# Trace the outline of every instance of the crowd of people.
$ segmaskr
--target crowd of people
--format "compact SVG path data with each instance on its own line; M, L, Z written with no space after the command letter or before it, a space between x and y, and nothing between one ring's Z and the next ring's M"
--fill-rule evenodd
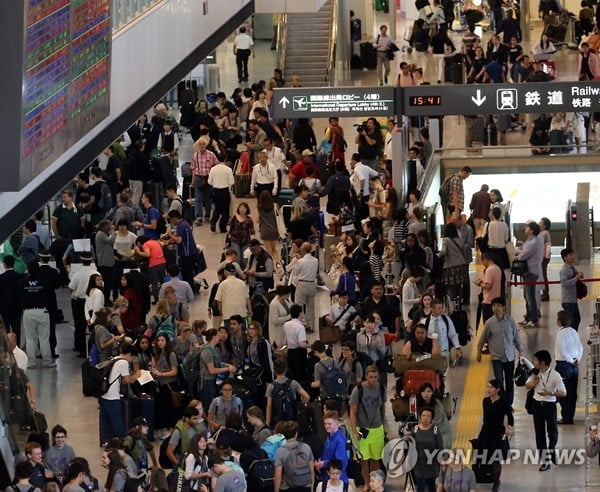
M218 93L212 108L195 101L186 121L177 123L160 102L149 125L145 115L106 151L108 163L104 171L95 165L78 176L76 191L66 189L51 216L52 242L38 216L24 224L22 245L3 257L6 272L0 275L0 313L14 339L11 346L22 372L37 368L38 343L42 368L56 368L57 288L69 286L74 327L73 350L103 373L108 385L99 397L100 442L107 474L103 489L118 492L146 487L154 491L301 491L384 490L383 448L390 431L385 414L394 343L408 357L422 351L458 361L464 354L450 315L458 305L471 303L469 269L475 246L485 268L474 284L481 289L482 334L478 341L478 354L489 353L494 373L483 402L483 427L478 440L480 449L503 449L512 432L513 373L522 354L517 323L504 311L507 302L504 278L510 269L511 239L501 192L484 186L467 205L462 182L474 172L467 165L446 179L439 192L447 221L439 246L433 244L418 184L432 150L427 127L417 121L408 166L408 188L398 191L392 186L389 138L396 119L387 120L387 134L373 117L358 128L354 140L357 150L345 164L347 142L337 117L333 116L320 143L309 120L271 120L272 88L285 85L277 69L271 80L231 94ZM532 356L534 368L525 385L533 391L533 414L537 449L547 457L539 470L549 469L556 443L556 402L560 402L563 425L573 424L581 346L576 332L580 321L573 252L565 248L560 276L562 308L552 370L550 352L541 349ZM35 434L25 448L26 461L17 465L15 487L24 492L45 492L55 487L94 491L101 489L86 460L65 444L67 430L58 424L51 430L51 442ZM426 461L427 451L451 447L453 433L441 407L439 388L422 385L416 401L417 490L473 490L475 477L460 461L440 467ZM549 297L534 284L545 279L551 252L549 219L526 224L524 242L514 254L528 269L522 276L527 304L524 328L540 328L539 304ZM204 226L223 238L224 250L210 294L207 319L191 319L190 312L206 262L194 236ZM246 159L251 167L250 198L244 198L230 216L235 161ZM172 184L156 186L158 159L181 168L185 194ZM331 290L331 311L321 318L315 310L315 297L326 273ZM193 138L192 152L183 153L178 135ZM500 466L492 466L494 489L500 488ZM321 340L325 326L333 329L334 340ZM259 300L266 302L266 314L258 315ZM327 222L321 209L321 197L326 197ZM325 248L326 230L336 239ZM89 247L79 251L80 239L89 239ZM291 202L290 218L282 213L287 202ZM53 254L58 270L47 265ZM18 258L27 269L15 269ZM310 331L320 332L310 344ZM240 79L248 78L242 63Z

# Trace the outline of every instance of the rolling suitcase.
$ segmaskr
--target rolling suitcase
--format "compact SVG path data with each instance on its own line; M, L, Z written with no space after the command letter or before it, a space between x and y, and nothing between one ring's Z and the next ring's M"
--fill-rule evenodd
M483 142L485 146L498 146L498 133L496 124L492 121L489 121L485 127L484 138L484 142Z
M165 188L170 185L177 186L177 178L174 171L171 159L168 155L161 155L163 156L156 157L153 162L155 169L157 173L157 176L164 186Z
M476 460L474 460L471 466L475 476L477 483L485 484L494 482L491 465L485 465L480 463ZM472 446L474 451L478 450L478 439L471 439L470 442Z
M250 194L251 174L236 174L234 177L234 193L237 198L244 198Z
M463 347L467 345L471 339L471 335L469 322L467 314L463 309L462 311L461 303L457 302L455 305L455 309L450 317L455 327L456 331L458 335L459 341L460 346Z
M377 55L376 50L371 42L360 43L360 56L362 67L366 69L375 69L377 66Z
M350 64L350 68L353 69L361 69L362 67L361 59L359 55L355 54L354 53L351 57Z
M402 388L405 394L410 396L418 393L422 384L426 383L430 383L435 391L438 391L440 387L440 378L438 372L431 370L417 370L411 369L404 372Z
M295 197L295 192L293 189L287 188L283 188L279 190L278 197L278 204L282 206L287 205L291 205Z

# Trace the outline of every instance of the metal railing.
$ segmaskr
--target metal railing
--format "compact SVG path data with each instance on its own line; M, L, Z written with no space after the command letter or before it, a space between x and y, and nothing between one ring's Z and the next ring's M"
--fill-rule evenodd
M339 20L339 9L338 0L331 0L331 28L329 34L328 56L325 81L330 85L334 83L333 76L335 72L338 30Z
M286 54L287 44L287 34L288 14L284 12L284 13L279 14L279 17L277 29L277 53L278 67L282 72L284 77L286 76L285 69Z
M159 4L164 2L166 0L112 0L112 24L113 34L124 28L133 22L142 15Z
M584 446L587 446L589 437L587 430L592 425L597 425L600 420L600 346L600 338L598 334L598 329L600 321L600 298L597 298L595 304L594 322L591 328L588 344L589 352L586 359L585 370L586 395L585 398L585 426L586 432ZM596 487L600 486L600 471L598 463L598 457L586 459L585 476L585 483L586 487Z

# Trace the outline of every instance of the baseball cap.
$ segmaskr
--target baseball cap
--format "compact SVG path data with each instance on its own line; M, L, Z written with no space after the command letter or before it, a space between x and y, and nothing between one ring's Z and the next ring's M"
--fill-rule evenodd
M149 426L148 422L147 421L144 417L137 417L133 419L131 425L133 426L131 427L142 426Z
M302 151L301 156L306 156L315 154L311 151L312 150L306 149Z
M89 252L83 252L82 254L81 252L80 259L82 261L93 261L93 257L91 253Z
M250 247L261 246L262 246L262 243L257 239L252 239L249 244Z
M228 263L224 268L225 271L231 273L235 273L236 271L236 269L233 263Z

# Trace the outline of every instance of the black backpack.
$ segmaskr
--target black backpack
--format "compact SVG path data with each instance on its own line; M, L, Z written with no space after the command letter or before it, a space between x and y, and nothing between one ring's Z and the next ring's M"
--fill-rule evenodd
M108 392L112 384L119 380L120 376L111 381L110 379L110 374L115 363L122 358L119 357L115 357L91 367L88 373L88 380L89 396L99 398Z
M253 456L254 460L251 463L248 469L247 478L248 489L257 492L261 492L272 491L274 486L274 462L270 460L268 455L262 448L258 448L255 450L249 451Z
M111 189L107 183L103 181L100 187L100 197L98 203L98 207L104 212L109 212L113 206L113 201Z
M187 200L184 200L179 196L174 199L178 201L182 204L182 216L185 221L192 227L194 222L194 211L191 205Z
M342 399L346 397L347 393L347 380L346 373L340 370L332 359L329 366L320 361L319 364L326 370L322 378L322 382L325 389L325 394L327 398L338 399Z
M292 380L288 378L284 383L273 381L272 401L273 415L273 421L276 422L283 420L296 420L298 413L298 407L296 395L291 385Z

